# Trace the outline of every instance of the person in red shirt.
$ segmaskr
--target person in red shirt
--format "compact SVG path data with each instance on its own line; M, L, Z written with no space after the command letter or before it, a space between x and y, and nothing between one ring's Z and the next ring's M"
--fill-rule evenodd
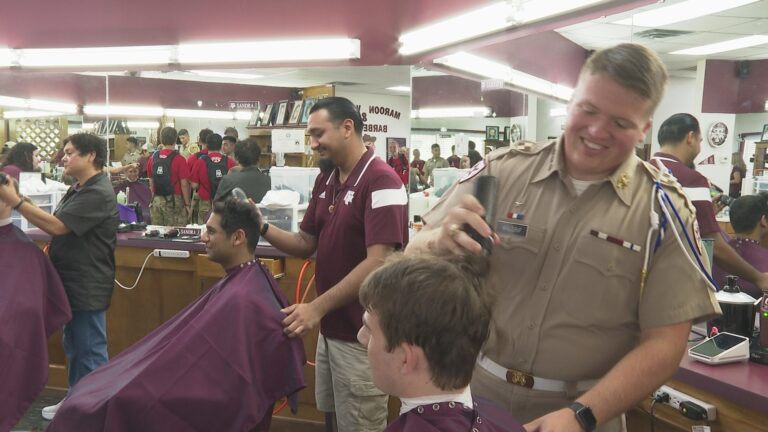
M197 189L199 200L199 205L197 213L192 216L193 220L201 221L205 221L212 208L212 200L216 193L220 180L235 164L234 160L221 153L222 141L221 135L213 133L207 136L206 141L207 153L198 157L195 163L191 168L190 180L193 188Z
M199 147L199 151L192 152L186 160L190 171L190 174L199 156L208 153L206 141L207 137L214 132L206 127L199 132L197 146L195 147ZM193 188L192 192L191 209L191 223L204 223L204 220L198 220L197 216L199 208L199 198L197 190Z
M400 148L399 149L397 141L390 139L388 142L388 165L392 167L398 176L403 182L404 185L408 185L409 175L409 166L404 147Z
M189 171L185 160L173 147L177 137L177 131L171 127L164 127L160 134L160 140L164 148L154 153L147 161L147 171L153 196L150 208L151 220L155 225L170 226L185 226L191 211L190 199Z
M450 167L459 169L461 165L461 158L455 154L455 145L452 145L451 149L452 155L447 158L447 161Z

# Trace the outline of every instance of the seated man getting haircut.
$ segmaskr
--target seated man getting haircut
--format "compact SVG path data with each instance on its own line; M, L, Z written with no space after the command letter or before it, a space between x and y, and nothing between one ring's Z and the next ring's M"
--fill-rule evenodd
M255 207L247 202L232 199L215 204L202 237L209 259L220 264L226 271L226 275L197 300L136 344L79 382L58 411L48 431L197 431L268 431L275 402L287 396L295 408L295 393L305 386L303 371L305 357L301 339L289 339L283 332L282 320L286 317L280 310L289 304L272 276L253 254L259 238L260 221Z
M0 431L10 430L23 415L46 384L48 375L48 337L71 319L71 310L63 285L57 272L46 255L18 228L11 221L12 207L0 200L0 381ZM18 189L17 182L6 176L0 176L0 184L8 186L10 181Z
M753 266L760 272L768 272L768 249L761 245L768 237L768 194L742 196L730 203L730 222L735 232L732 239L728 243L745 261ZM761 290L752 283L744 279L739 279L737 283L741 290L755 298L761 298L763 294ZM715 263L713 267L713 277L721 287L725 285L727 273Z
M407 431L523 431L522 426L493 402L472 396L469 386L476 359L489 334L490 309L481 292L483 288L478 271L461 258L455 257L445 259L427 256L400 256L394 257L368 277L360 289L360 301L365 310L362 327L358 334L358 340L367 347L374 384L384 392L401 399L400 417L387 427L386 432Z

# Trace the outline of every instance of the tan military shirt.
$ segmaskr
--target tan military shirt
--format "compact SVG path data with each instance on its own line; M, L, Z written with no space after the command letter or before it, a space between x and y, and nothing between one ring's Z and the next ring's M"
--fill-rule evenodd
M434 179L432 178L433 170L436 168L449 168L449 165L446 159L441 157L436 159L432 158L428 159L425 163L424 172L425 170L425 177L430 185L434 185Z
M482 173L497 176L499 181L494 229L502 240L493 250L488 286L494 297L490 339L483 351L491 359L505 367L517 369L539 377L571 381L600 378L637 344L642 330L689 320L700 320L719 314L719 307L702 274L689 261L669 230L660 247L652 256L644 289L641 296L640 281L650 223L650 203L655 169L633 155L610 178L590 186L578 197L565 172L561 141L546 144L522 143L490 153ZM424 219L428 225L438 223L446 211L456 205L462 195L472 192L478 175L454 186ZM694 239L694 209L672 177L665 175L661 180ZM604 240L592 234L592 229L639 246L639 251Z

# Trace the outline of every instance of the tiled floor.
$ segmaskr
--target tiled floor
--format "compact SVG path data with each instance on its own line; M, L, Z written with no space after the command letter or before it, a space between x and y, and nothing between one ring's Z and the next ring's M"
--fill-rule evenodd
M48 426L49 422L42 419L40 412L43 407L56 404L66 395L66 391L62 391L49 389L44 389L40 395L34 402L22 419L11 431L27 431L42 432ZM275 418L270 429L271 432L324 432L324 426L312 423L296 422Z

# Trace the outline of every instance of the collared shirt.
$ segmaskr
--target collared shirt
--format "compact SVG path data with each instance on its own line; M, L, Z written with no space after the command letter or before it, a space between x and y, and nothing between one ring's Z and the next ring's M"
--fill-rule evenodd
M682 186L685 193L691 201L696 209L696 217L702 234L720 233L720 228L717 223L710 193L710 183L708 179L695 170L688 167L673 155L657 152L652 157L662 162L664 166L668 168L672 174Z
M345 181L339 182L338 169L318 175L307 210L301 225L301 230L318 238L316 258L316 281L317 291L321 295L333 287L367 257L367 248L377 244L390 245L397 249L403 248L407 242L407 195L403 183L389 166L369 149L363 155ZM362 324L363 310L358 300L354 300L328 313L321 321L321 333L328 337L353 342L357 340L357 333Z
M453 394L445 394L412 398L400 398L401 404L400 413L401 415L419 406L426 405L430 405L443 402L458 402L467 407L471 408L474 406L470 386L467 386L462 392Z
M498 177L498 185L494 229L502 241L494 247L487 283L490 295L494 296L490 337L484 349L485 355L506 368L513 368L539 377L572 381L600 378L637 344L643 330L690 320L698 320L714 316L719 308L700 271L691 264L671 234L666 235L651 260L643 294L640 289L646 239L650 228L649 210L653 189L652 167L632 156L604 181L589 187L578 197L565 171L561 140L543 145L523 143L491 153L484 165L478 164L468 175L476 175L455 185L424 218L427 225L437 224L449 209L457 205L463 195L472 192L479 172ZM668 176L662 179L689 232L694 230L694 214L681 191ZM611 235L641 247L639 251L599 238L592 231Z
M431 158L426 161L424 166L424 170L426 178L429 184L433 184L432 173L435 168L448 168L449 166L447 161L441 157L436 158Z

